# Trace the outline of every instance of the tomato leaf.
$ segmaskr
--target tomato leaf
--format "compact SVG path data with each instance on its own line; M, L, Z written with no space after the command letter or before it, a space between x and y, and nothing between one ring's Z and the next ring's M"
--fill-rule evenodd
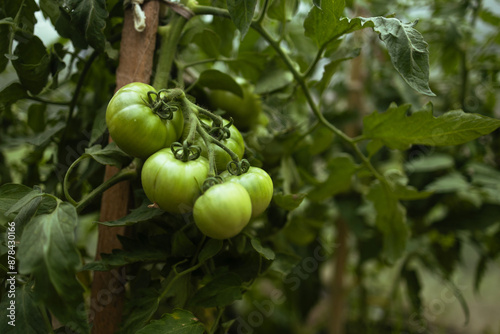
M209 57L216 58L220 55L221 38L213 31L208 29L203 29L200 33L196 34L193 39L193 42L197 44Z
M251 244L254 249L261 255L268 260L274 260L275 258L275 254L273 250L269 248L262 246L262 245L260 240L256 238L252 238L251 240Z
M365 117L363 121L364 125L363 134L367 139L381 140L388 148L404 150L415 144L434 146L459 145L467 142L489 133L500 127L500 120L487 117L479 114L465 113L460 110L450 111L437 118L433 116L432 106L426 109L415 112L410 116L406 116L409 105L398 106L393 105L384 113L373 113Z
M19 184L5 184L0 187L0 213L5 214L9 211L10 212L15 212L10 209L18 202L18 201L32 192L32 188Z
M283 22L290 21L296 13L298 9L299 4L297 0L274 0L269 7L267 14L269 18Z
M399 202L395 194L376 180L371 186L366 198L368 201L372 202L376 213L375 223L377 227L382 233L384 237L383 246L383 255L388 261L392 263L402 256L405 250L407 240L409 235L406 223L406 210Z
M24 88L21 84L17 83L12 83L1 91L0 94L0 111L5 107L3 106L8 105L13 103L19 100L29 97L26 88Z
M339 20L343 13L345 5L345 0L339 0L331 1L332 0L322 2L320 7L316 2L309 12L304 22L305 35L313 40L319 48L321 47L339 36L339 30L338 28Z
M231 92L243 99L243 91L239 84L229 75L217 70L211 70L213 69L202 72L197 82L200 85L211 89L224 90Z
M230 15L231 19L240 32L241 34L241 40L245 36L252 22L253 17L257 3L257 0L227 0L227 8Z
M82 267L80 271L107 271L113 268L120 267L129 264L145 261L162 261L168 256L167 252L144 245L136 245L139 246L132 250L128 250L114 249L111 254L101 253L101 260L88 263Z
M418 172L431 172L444 169L448 169L453 167L455 163L453 158L449 155L441 153L436 153L429 156L421 156L413 159L405 163L405 168L409 173Z
M4 311L5 313L0 320L0 332L3 334L14 334L18 333L35 334L42 334L47 333L47 329L40 308L35 301L32 290L33 288L33 283L28 283L16 287L15 302L15 327L7 323L11 320L8 316L8 311ZM6 310L10 305L10 299L7 293L4 293L0 307L2 310Z
M223 242L221 240L213 239L209 239L203 247L200 252L198 256L198 260L200 263L205 261L215 256L221 250L223 246Z
M101 145L95 145L85 150L84 155L90 157L99 163L103 165L111 165L121 167L130 160L130 157L117 146L116 143L112 142L105 147L101 149Z
M138 330L144 327L152 316L154 315L158 308L159 303L158 298L158 291L154 288L151 287L145 288L134 289L132 293L134 294L126 306L128 311L118 334L136 334ZM141 276L136 279L142 278Z
M430 96L436 96L429 87L428 83L429 73L429 59L428 44L424 41L423 37L414 27L418 21L410 23L403 23L397 19L393 18L375 17L376 18L365 19L373 24L373 30L380 34L380 38L385 44L388 50L393 65L407 83L411 87L420 93Z
M161 334L165 333L174 334L200 334L204 333L204 329L203 325L191 312L180 309L175 309L171 314L163 314L161 320L154 320L149 324L140 330L135 333L137 334Z
M108 15L106 8L105 0L67 0L68 9L71 19L71 23L79 29L88 44L98 51L103 51L105 46L105 40L104 29L106 25L106 19Z
M147 203L143 203L139 208L131 210L131 213L119 219L114 221L102 222L97 223L107 226L124 226L133 225L137 223L144 222L160 216L165 212L161 209L153 208L149 208Z
M9 39L10 35L10 30L8 25L6 24L0 24L0 73L4 71L8 64L9 60L6 55L7 54L9 53L9 49L10 41ZM6 19L2 19L1 21L8 20Z
M274 202L280 207L286 210L290 211L298 207L302 202L307 195L307 194L303 193L291 194L286 194L286 195L281 192L277 193L273 196L273 198Z
M36 136L29 137L25 139L26 141L27 142L36 146L42 146L47 143L50 139L62 130L66 125L65 123L61 121L55 125L49 128L48 128L44 131L35 135Z
M240 277L236 274L231 272L216 275L213 279L200 289L199 289L191 300L190 304L203 307L209 307L226 306L242 298L241 287L242 282Z
M18 248L19 272L26 275L34 275L36 283L34 290L37 300L42 300L56 317L64 324L71 323L77 330L88 332L87 316L84 310L83 289L76 277L76 269L80 264L80 257L75 245L75 229L77 225L78 219L75 207L68 203L60 202L53 212L37 216L26 226Z
M36 94L40 93L47 83L50 72L50 57L42 41L38 37L33 35L20 41L13 54L17 57L12 63L22 85L28 89L31 93Z
M335 195L349 190L351 186L352 178L358 168L351 156L346 154L332 158L328 165L328 178L308 193L308 198L314 201L322 201Z
M320 92L323 92L329 85L333 76L339 67L344 61L352 59L359 56L361 49L357 48L355 49L349 50L338 55L329 62L324 68L322 77L320 81L316 85L316 86Z

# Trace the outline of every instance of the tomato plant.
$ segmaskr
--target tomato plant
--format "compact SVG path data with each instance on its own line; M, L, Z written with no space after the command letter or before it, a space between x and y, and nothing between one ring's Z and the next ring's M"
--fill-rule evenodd
M168 147L181 136L183 129L183 117L181 112L173 112L161 99L161 94L156 91L152 86L139 82L135 82L126 85L118 90L108 104L106 112L106 123L112 138L122 150L133 156L145 159L162 148Z
M239 233L246 226L250 220L252 212L252 204L250 196L244 187L236 183L223 183L212 186L202 195L195 201L193 212L193 217L196 224L202 233L209 237L216 239L225 239L233 237Z
M0 314L0 333L142 334L162 332L203 334L244 333L358 333L491 332L500 297L497 287L500 228L500 163L499 10L493 1L198 0L158 1L74 0L0 1Z

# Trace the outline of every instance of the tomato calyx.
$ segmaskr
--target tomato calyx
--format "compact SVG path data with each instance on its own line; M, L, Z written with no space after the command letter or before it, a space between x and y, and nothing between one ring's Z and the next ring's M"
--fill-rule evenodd
M247 159L243 159L240 161L231 161L228 163L226 168L229 173L237 176L245 173L249 170L251 166Z
M162 89L156 92L154 91L149 91L147 94L149 100L144 102L150 106L154 114L164 120L173 120L173 113L180 110L181 105L176 99L180 96L177 90Z
M214 176L206 178L203 183L202 188L202 193L204 193L210 188L215 185L220 184L221 184L225 181L223 181L222 177L217 175L218 176Z
M220 141L231 138L231 134L229 129L233 124L233 120L231 117L229 121L226 125L220 124L215 125L215 121L211 128L210 127L209 133L212 137Z
M178 142L174 142L171 146L171 149L173 154L175 158L184 162L195 160L199 158L201 154L201 148L197 145L190 145L188 141L187 140L182 143Z

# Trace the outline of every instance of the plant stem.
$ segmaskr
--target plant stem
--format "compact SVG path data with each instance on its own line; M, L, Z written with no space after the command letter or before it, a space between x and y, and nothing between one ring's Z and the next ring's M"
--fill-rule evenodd
M47 315L47 311L44 306L39 306L40 311L45 324L49 334L54 334L54 333L51 322Z
M138 174L138 169L135 167L130 167L121 170L96 188L90 193L86 197L76 204L76 208L77 212L81 212L89 203L106 190L118 183L125 180L130 180L136 178Z
M94 51L86 62L84 67L78 80L72 100L70 102L68 117L66 121L66 126L64 131L61 137L61 143L64 142L69 130L69 126L73 116L77 103L80 93L82 87L85 79L91 66L99 54L97 51Z
M178 43L183 29L188 20L175 12L174 15L168 27L159 27L159 34L162 38L158 63L156 69L156 73L153 85L156 89L161 89L167 87Z
M204 262L199 262L199 263L185 270L180 273L176 273L176 275L166 286L162 291L159 297L158 298L158 302L160 302L163 300L170 289L176 281L176 280L185 275L199 268L203 263Z
M62 102L58 101L54 101L46 100L35 96L31 96L26 98L27 99L43 103L47 104L58 105L62 105L66 106L71 104L71 101Z
M86 155L82 155L70 165L64 177L63 184L63 191L66 198L68 202L75 206L77 205L77 202L73 199L69 193L69 187L68 180L70 175L73 170L80 162L86 158Z

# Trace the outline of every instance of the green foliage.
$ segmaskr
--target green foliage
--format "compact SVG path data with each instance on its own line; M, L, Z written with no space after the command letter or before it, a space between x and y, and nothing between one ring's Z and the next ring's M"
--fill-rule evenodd
M183 104L168 100L169 106L184 111L187 101L207 109L210 90L225 90L243 98L243 81L252 88L261 110L243 134L248 162L267 171L273 180L274 195L267 212L255 218L235 237L225 240L209 239L197 229L191 213L171 214L150 205L138 180L144 160L133 159L108 140L104 113L114 90L123 21L122 3L114 0L30 0L16 1L0 0L0 222L0 308L6 308L9 302L7 294L8 222L16 222L16 333L48 333L50 324L61 323L53 332L89 333L88 316L102 305L91 299L92 272L118 270L124 266L125 306L119 333L230 333L242 328L260 333L314 333L326 330L332 314L324 305L330 305L334 271L344 275L346 333L393 332L423 332L407 320L415 315L434 329L441 319L429 319L429 274L435 275L463 309L465 321L470 315L463 287L454 283L457 274L470 275L475 291L487 289L485 277L495 268L500 252L500 163L498 66L500 38L498 14L484 2L424 1L420 3L275 0L265 1L219 0L179 1L195 15L158 40L172 47L165 52L156 51L152 74L170 58L166 89L181 88L187 96ZM134 194L127 215L115 221L97 222L101 208L97 199L111 184L128 178ZM97 224L113 228L127 225L134 233L119 239L123 247L95 259ZM54 40L38 30L35 13L39 10L54 28ZM347 266L332 271L332 264L342 256L342 227L347 228ZM105 164L122 169L116 178L103 182ZM175 24L178 14L171 10L159 25ZM0 333L15 333L5 317L0 320ZM263 318L255 325L256 313ZM364 17L349 17L354 12Z

